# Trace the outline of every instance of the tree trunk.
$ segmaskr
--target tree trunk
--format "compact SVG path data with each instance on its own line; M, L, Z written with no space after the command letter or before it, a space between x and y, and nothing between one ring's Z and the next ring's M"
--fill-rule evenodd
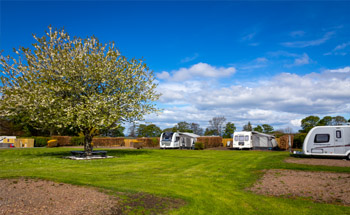
M87 156L91 156L92 154L92 150L93 150L92 146L91 142L92 144L92 138L93 138L91 134L89 133L85 133L84 140L84 147L85 155Z

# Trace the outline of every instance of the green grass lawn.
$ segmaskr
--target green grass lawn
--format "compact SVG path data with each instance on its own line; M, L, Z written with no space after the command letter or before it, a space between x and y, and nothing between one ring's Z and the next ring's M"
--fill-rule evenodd
M293 215L300 214L350 214L350 207L327 204L315 203L308 200L271 197L256 195L244 189L250 186L262 175L260 170L275 168L320 171L350 172L350 168L313 166L284 163L284 159L289 156L287 152L251 151L223 151L207 150L203 151L181 150L108 150L108 155L116 156L116 158L100 160L78 161L65 159L61 157L69 155L72 149L66 148L37 148L33 149L20 149L0 150L0 178L27 177L39 178L79 185L85 185L98 187L113 191L132 192L144 192L164 196L180 198L186 201L187 205L170 213L175 214L279 214L289 214Z

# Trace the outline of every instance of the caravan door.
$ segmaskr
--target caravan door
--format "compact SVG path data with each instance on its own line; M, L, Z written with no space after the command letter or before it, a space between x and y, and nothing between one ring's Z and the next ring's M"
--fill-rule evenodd
M344 132L342 128L336 128L334 132L335 141L334 142L334 153L337 154L343 154L345 153L344 140Z

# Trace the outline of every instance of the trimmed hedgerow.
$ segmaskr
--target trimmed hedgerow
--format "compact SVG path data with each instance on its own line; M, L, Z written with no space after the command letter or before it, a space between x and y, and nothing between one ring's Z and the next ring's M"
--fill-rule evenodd
M72 142L70 143L74 146L84 145L84 137L77 136L73 136L70 141Z

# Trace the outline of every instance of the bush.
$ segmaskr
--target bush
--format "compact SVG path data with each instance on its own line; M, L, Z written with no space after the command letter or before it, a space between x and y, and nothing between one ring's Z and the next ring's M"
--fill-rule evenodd
M47 142L47 147L49 148L54 147L58 147L58 140L56 139L52 139L48 141Z
M34 147L46 147L47 145L47 141L50 140L50 137L32 137L34 140Z
M81 136L77 137L79 136L75 136L71 138L71 144L74 146L84 145L84 137L79 137Z
M294 148L300 148L298 149L302 148L304 140L305 140L307 133L297 133L299 134L295 134L294 137L293 144Z
M195 150L203 150L204 148L204 144L201 142L196 142L195 145Z

